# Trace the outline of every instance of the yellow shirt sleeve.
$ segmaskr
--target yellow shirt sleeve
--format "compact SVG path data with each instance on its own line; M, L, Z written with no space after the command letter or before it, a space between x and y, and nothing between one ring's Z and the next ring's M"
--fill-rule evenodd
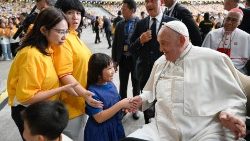
M40 53L36 48L26 47L19 51L12 64L10 70L7 83L7 89L9 97L9 105L14 105L15 98L19 104L27 101L33 97L37 92L42 91L48 90L59 87L59 81L54 68L53 66L52 59L50 56L46 56ZM56 95L48 99L54 100L52 99L55 99L60 95Z
M63 45L53 48L54 52L55 52L53 57L55 62L54 64L57 74L59 77L60 78L68 74L72 74L73 70L73 54L70 43L66 41Z

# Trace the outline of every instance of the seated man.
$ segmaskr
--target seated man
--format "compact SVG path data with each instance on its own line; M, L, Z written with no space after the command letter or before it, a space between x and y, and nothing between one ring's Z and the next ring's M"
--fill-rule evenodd
M243 13L241 9L237 8L232 8L229 12L225 18L224 23L224 27L210 31L204 40L202 45L203 47L207 47L221 52L227 54L231 59L234 64L235 67L240 71L245 74L247 74L247 70L246 70L245 66L250 57L250 35L246 32L238 28L237 28L240 24L242 20L243 16Z
M246 98L237 72L228 56L222 53L210 49L197 47L192 45L189 40L189 34L185 25L179 21L171 21L163 25L158 35L158 40L160 44L160 48L164 55L159 58L155 63L148 81L141 95L133 98L133 104L138 107L142 105L142 110L146 110L156 98L155 109L155 116L149 124L145 125L140 129L129 135L131 137L153 141L216 141L220 140L233 141L245 136L246 128L245 124L246 104ZM124 141L135 139L128 138ZM130 109L132 112L136 109Z
M68 113L63 104L59 102L43 101L44 102L39 102L31 105L26 108L23 112L22 115L24 122L24 129L23 136L26 141L72 141L70 138L62 134L62 132L66 126L68 122Z

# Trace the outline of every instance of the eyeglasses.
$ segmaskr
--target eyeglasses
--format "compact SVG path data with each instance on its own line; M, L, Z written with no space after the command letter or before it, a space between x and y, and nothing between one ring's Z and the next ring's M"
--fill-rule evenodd
M239 19L230 17L226 17L225 20L225 21L229 21L234 22L234 23L239 21Z
M58 34L63 35L67 35L69 32L68 28L67 30L63 29L59 29L53 28L53 30L55 30Z

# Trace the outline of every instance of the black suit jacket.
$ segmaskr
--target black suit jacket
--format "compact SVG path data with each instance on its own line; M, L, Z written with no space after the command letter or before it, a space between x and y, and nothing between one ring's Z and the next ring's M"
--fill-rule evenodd
M112 46L112 57L113 61L118 63L118 65L121 59L122 53L123 55L123 50L125 41L124 36L125 21L124 19L122 20L116 24L115 32L114 37L113 43ZM135 25L136 27L136 23L140 20L137 18L135 18L135 23L136 21Z
M242 8L240 6L240 8L243 12L244 15L241 23L241 24L237 27L244 31L250 34L250 9Z
M176 18L181 21L187 26L189 33L190 39L192 44L196 46L201 46L202 44L202 40L201 36L200 31L195 21L194 20L191 12L179 3L177 3L174 8L171 16L172 17ZM164 13L164 14L168 15L168 13L167 8Z
M159 49L159 44L156 39L152 39L148 42L142 45L139 38L140 37L142 33L146 32L149 28L150 17L149 16L145 18L140 20L137 24L134 32L131 38L131 43L130 52L131 52L137 56L136 69L135 67L136 71L137 78L139 81L141 91L142 90L146 83L148 79L152 68L154 63L162 54ZM168 22L177 19L164 15L163 15L159 29L161 28L162 24L162 22Z

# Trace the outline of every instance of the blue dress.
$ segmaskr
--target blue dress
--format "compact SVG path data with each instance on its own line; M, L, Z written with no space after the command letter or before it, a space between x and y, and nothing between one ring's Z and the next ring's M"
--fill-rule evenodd
M95 99L103 102L103 109L91 107L90 105L86 104L86 112L89 116L84 132L84 141L118 141L126 136L125 135L125 134L123 126L121 122L122 117L121 115L121 111L117 113L111 118L102 123L97 123L94 118L93 115L94 115L113 106L115 104L120 100L120 97L117 90L115 86L112 82L108 82L107 84L103 85L91 85L89 86L89 90L95 94L93 97Z

